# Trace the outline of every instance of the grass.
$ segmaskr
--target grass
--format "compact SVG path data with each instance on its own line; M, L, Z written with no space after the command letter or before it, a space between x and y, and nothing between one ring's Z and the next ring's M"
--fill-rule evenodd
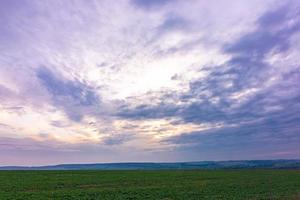
M147 171L137 170L135 171L0 171L0 199L3 200L9 199L13 200L40 199L82 199L86 200L99 199L117 200L130 199L161 199L165 200L178 199L185 199L189 200L198 199L267 199L299 199L300 189L300 170L191 170L185 171L177 170Z

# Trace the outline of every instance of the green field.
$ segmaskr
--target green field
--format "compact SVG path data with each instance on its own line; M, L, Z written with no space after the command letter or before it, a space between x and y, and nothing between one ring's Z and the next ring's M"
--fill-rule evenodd
M300 170L192 170L182 171L178 170L152 171L139 171L134 171L0 171L0 199L20 199L20 200L33 199L107 199L111 200L116 199L186 199L188 200L197 199L300 199Z

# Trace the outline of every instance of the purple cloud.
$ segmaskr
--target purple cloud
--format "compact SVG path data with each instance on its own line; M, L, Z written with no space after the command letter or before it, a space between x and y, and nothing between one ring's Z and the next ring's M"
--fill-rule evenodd
M297 146L299 142L300 106L300 67L299 59L300 17L298 1L280 2L275 0L261 1L195 1L191 2L166 0L132 0L115 3L108 1L59 1L46 4L43 1L0 1L0 100L0 165L15 164L46 164L66 162L170 161L186 160L296 158L300 156Z
M81 106L86 108L100 104L100 99L98 95L88 86L83 84L78 81L64 80L60 80L62 79L56 77L49 69L45 68L39 68L37 72L37 76L41 81L41 82L51 95L55 105L63 108L67 114L72 120L79 121L81 120L83 114L80 110Z
M155 8L166 5L167 4L175 0L149 0L151 1L147 0L132 0L132 3L135 5L144 9L150 9Z

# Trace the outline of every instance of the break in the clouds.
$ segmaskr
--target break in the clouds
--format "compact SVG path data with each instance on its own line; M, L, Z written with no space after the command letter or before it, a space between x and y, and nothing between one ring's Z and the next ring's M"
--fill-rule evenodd
M0 165L37 165L61 163L113 162L130 161L162 161L299 158L300 130L300 59L300 5L298 1L279 1L275 0L259 1L238 1L124 0L113 2L104 0L94 1L47 1L5 0L0 3Z

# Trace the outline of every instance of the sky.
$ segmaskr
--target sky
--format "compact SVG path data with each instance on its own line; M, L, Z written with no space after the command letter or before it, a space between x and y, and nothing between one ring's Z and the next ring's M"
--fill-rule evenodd
M210 0L116 0L63 0L0 0L0 165L44 165L66 163L139 162L162 162L224 160L277 159L300 159L300 3L296 0Z

